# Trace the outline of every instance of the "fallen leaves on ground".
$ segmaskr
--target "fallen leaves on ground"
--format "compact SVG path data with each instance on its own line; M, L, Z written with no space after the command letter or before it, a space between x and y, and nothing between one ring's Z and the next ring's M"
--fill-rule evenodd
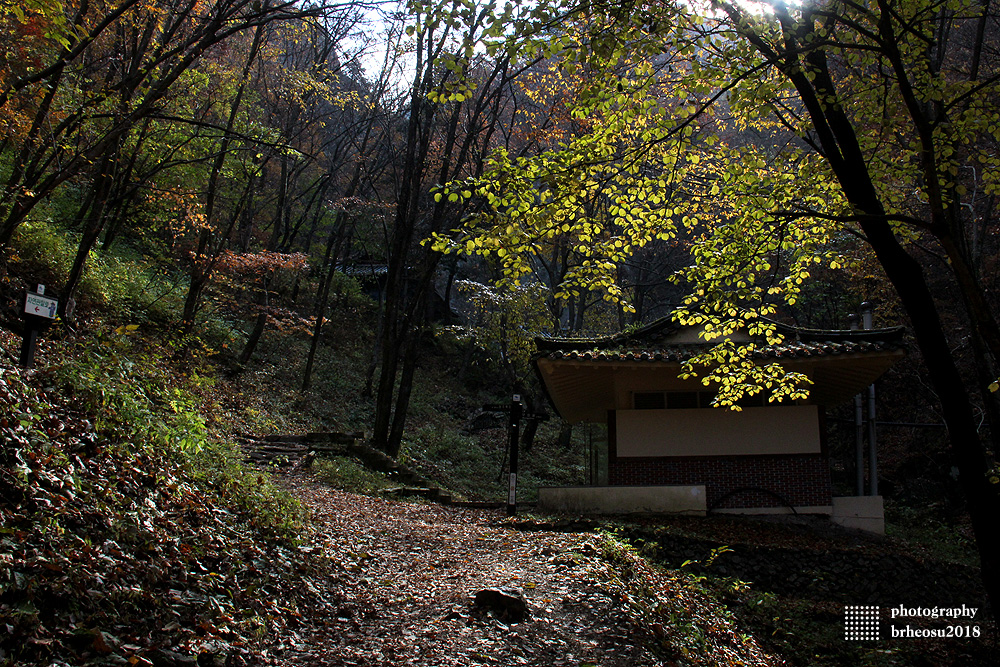
M203 481L196 480L182 458L123 443L108 443L97 436L90 421L78 413L54 390L45 393L29 386L15 369L0 367L0 614L0 665L128 664L147 665L219 664L236 665L267 662L276 642L295 643L305 607L315 614L336 605L336 592L326 574L326 563L295 543L265 530L258 518L229 506Z
M136 665L148 667L282 665L434 665L641 666L666 664L769 665L778 663L737 630L720 605L683 578L657 571L611 538L577 533L514 530L498 512L387 500L336 491L307 474L274 478L312 512L312 532L298 537L274 532L275 525L198 473L181 455L158 452L139 443L106 441L55 387L40 387L15 368L0 365L0 665ZM476 592L489 588L509 590L526 600L529 615L518 621L473 605ZM263 488L270 483L263 472L249 471Z
M470 665L633 666L671 664L781 664L762 651L751 638L740 635L718 607L684 581L657 571L626 549L610 558L605 538L595 535L511 530L498 512L395 501L354 495L327 487L305 475L283 477L283 483L312 509L324 552L336 561L336 576L344 602L333 620L303 646L282 656L291 664L396 665ZM489 588L519 591L528 603L529 619L508 625L500 615L479 609L472 604L476 592Z

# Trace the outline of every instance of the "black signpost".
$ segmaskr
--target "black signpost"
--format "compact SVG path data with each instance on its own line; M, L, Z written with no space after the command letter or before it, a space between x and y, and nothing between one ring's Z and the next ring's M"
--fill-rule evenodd
M520 423L522 419L528 420L545 421L549 418L545 412L524 412L520 394L514 394L509 405L497 404L485 404L482 408L484 412L493 412L506 414L508 418L508 449L510 458L509 477L509 487L507 507L507 514L513 517L516 513L516 485L518 469L520 430Z
M58 300L45 296L45 285L37 285L36 290L27 292L24 303L23 316L25 326L19 363L25 369L32 367L37 343L38 334L43 331L55 320L58 307Z
M513 517L516 513L516 485L518 469L519 441L520 422L523 409L520 394L514 394L512 400L509 411L508 428L510 460L509 488L507 506L507 515Z

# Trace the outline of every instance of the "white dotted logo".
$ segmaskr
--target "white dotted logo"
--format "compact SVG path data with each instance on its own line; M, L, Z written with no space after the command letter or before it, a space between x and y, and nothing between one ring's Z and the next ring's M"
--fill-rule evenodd
M844 618L845 640L861 641L880 640L880 606L853 605L844 607Z

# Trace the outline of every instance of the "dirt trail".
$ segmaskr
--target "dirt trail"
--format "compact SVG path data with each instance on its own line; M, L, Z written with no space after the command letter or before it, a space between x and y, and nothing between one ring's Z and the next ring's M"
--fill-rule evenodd
M623 608L602 585L602 568L608 567L599 556L591 535L516 532L498 525L500 512L391 501L340 492L305 477L282 477L281 482L312 509L328 554L342 565L338 579L344 598L330 618L312 619L313 634L282 650L284 664L315 665L468 665L472 664L562 666L599 665L603 667L657 665L662 663L645 647L651 638L630 621ZM531 614L526 621L508 624L473 607L473 595L483 588L515 588L523 591Z

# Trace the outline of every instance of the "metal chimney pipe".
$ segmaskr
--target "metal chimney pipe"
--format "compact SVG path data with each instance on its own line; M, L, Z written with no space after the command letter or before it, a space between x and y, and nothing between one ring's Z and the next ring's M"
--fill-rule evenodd
M861 393L857 393L854 398L855 437L856 455L856 496L865 496L864 442L863 409L863 401ZM848 319L849 325L851 330L858 330L860 319L857 314L849 314Z
M873 382L868 389L868 418L869 462L869 488L871 496L879 496L878 483L877 448L876 419L875 386ZM864 329L869 330L873 328L873 305L867 301L860 305Z

